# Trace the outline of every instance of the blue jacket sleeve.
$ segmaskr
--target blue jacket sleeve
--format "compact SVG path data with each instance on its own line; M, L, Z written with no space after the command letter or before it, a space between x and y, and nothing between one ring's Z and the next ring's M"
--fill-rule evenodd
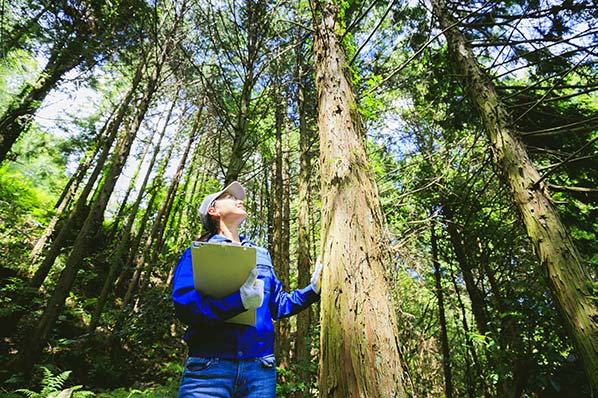
M297 314L312 304L320 299L320 295L314 291L311 285L301 289L297 289L290 293L283 291L282 284L274 274L272 280L270 302L270 311L274 320Z
M217 299L201 293L195 290L194 285L191 257L191 251L189 247L181 257L174 272L172 297L177 318L188 325L200 323L220 322L228 319L240 313L245 311L239 291L225 297Z

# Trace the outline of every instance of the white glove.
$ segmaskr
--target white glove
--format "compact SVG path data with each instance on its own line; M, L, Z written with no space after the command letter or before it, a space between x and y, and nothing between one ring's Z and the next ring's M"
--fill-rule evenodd
M311 286L315 292L319 294L320 292L321 286L321 282L322 276L321 278L322 265L320 261L320 257L318 257L316 261L315 268L311 278Z
M258 275L258 271L255 267L250 273L247 279L244 283L240 288L241 299L244 307L246 310L259 308L262 304L264 296L264 281L257 279Z

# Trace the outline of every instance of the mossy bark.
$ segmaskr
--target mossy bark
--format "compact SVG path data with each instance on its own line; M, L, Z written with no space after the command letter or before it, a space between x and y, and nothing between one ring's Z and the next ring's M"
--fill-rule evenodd
M391 264L383 243L385 230L376 187L368 165L353 92L346 77L346 58L336 33L336 9L332 2L316 1L312 4L316 14L314 41L314 56L318 105L322 199L321 259L324 265L321 306L321 348L319 390L321 397L401 397L406 396L403 385L395 309L385 277L385 268Z
M466 41L456 28L448 29L455 21L448 13L444 0L432 0L433 7L447 38L449 52L463 77L467 91L477 107L485 125L496 161L511 189L514 201L519 209L525 227L542 265L546 269L550 287L560 312L565 321L574 345L583 360L585 370L594 389L598 390L598 307L592 297L590 273L580 256L569 233L563 224L551 200L545 184L539 183L541 177L529 157L523 144L518 138L507 111L490 80L482 71Z

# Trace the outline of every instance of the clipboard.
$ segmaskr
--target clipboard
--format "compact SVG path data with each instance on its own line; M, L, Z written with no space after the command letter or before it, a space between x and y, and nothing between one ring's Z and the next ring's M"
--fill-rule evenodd
M191 245L192 265L195 290L216 298L224 297L236 291L243 285L252 269L256 267L256 248L231 244L226 244L209 242L193 241ZM256 310L252 309L241 313L227 320L227 322L249 325L256 325Z

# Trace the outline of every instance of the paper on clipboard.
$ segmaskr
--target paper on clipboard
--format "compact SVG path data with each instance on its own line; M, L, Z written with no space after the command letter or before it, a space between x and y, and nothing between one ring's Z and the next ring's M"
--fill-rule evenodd
M194 241L191 245L192 263L195 289L214 298L220 298L231 294L239 289L246 280L250 272L256 265L256 249L251 247L227 244ZM255 325L256 319L256 309L250 309L227 320L227 322L251 325Z

